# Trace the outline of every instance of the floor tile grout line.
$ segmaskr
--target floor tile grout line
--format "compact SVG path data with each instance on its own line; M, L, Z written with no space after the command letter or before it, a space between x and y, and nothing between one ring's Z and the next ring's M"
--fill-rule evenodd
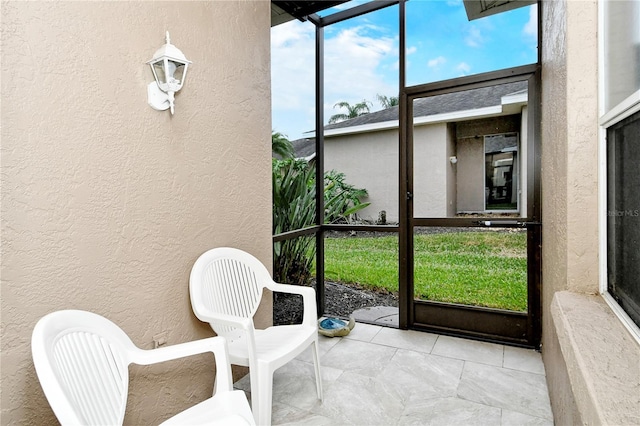
M429 354L434 355L433 352L441 336L442 335L436 335L436 340L435 340L433 345L429 353Z
M335 346L339 346L340 342L344 340L359 342L365 344L372 344L378 346L394 348L393 356L397 355L400 349L408 351L415 352L444 359L456 360L462 363L462 367L453 398L461 401L465 401L499 410L500 416L500 424L504 424L504 416L505 410L546 421L553 420L541 414L533 414L530 412L523 412L516 408L504 408L501 406L490 405L482 402L466 399L458 395L465 368L468 363L484 365L503 370L540 376L541 374L533 372L504 367L505 363L505 358L506 349L504 345L502 348L502 365L490 364L469 360L465 360L441 355L434 355L433 350L438 340L439 336L437 336L429 352L416 351L411 349L397 347L396 345L388 345L373 341L383 329L379 329L369 341L365 340L337 338L340 340L332 345L322 357L326 356ZM407 404L404 400L401 405L406 408ZM398 422L402 417L401 413ZM342 370L342 374L347 370ZM308 412L314 413L312 410Z
M532 371L509 367L499 367L506 370L518 372L528 373L533 374L547 378L546 377L546 372L541 373Z
M482 402L465 398L457 394L458 388L456 388L456 394L453 398L472 403L482 405L486 407L495 408L501 410L501 421L502 419L502 413L506 410L538 419L545 420L553 420L543 416L531 414L530 412L526 412L526 413L514 408L506 408L489 404Z

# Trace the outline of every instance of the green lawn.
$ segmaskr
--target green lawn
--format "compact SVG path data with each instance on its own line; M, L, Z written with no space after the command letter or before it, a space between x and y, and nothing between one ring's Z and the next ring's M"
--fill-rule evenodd
M511 232L455 232L440 234L416 235L414 240L415 250L415 297L421 299L490 307L526 312L527 285L526 232ZM394 292L398 292L398 240L396 236L358 238L325 238L325 279L334 281L357 284L374 289L384 289Z

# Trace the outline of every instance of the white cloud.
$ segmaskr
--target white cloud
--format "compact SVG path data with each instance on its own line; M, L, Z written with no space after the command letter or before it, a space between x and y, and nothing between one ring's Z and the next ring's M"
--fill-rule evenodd
M398 56L398 41L385 35L384 29L370 25L361 25L326 34L325 45L325 119L338 112L332 108L336 102L346 101L352 104L366 99L375 105L376 94L396 96L397 85L386 80L384 70L397 66ZM313 130L314 116L315 81L315 30L312 24L293 21L273 28L271 34L272 56L271 60L272 74L272 86L273 128L286 134L291 138L296 138L305 131Z
M297 109L301 107L300 103L307 92L313 94L314 86L315 40L315 30L313 24L297 21L290 22L274 27L271 32L271 68L272 76L278 76L272 79L272 96L273 108L292 109Z
M417 47L413 46L406 48L406 55L410 55L416 52L417 51Z
M446 63L446 58L442 56L439 56L435 58L428 61L427 65L431 68L436 68L441 65L445 63Z
M465 43L469 46L474 47L478 47L484 42L484 38L481 33L480 29L475 26L470 26L467 34L464 39Z
M342 30L333 38L325 40L325 99L330 108L325 110L326 119L337 112L332 108L335 103L341 101L356 103L365 99L374 102L376 94L394 95L398 88L385 82L382 67L393 67L398 57L398 48L397 43L393 38L384 36L378 27L363 25Z
M315 28L312 23L294 20L271 28L271 41L272 129L284 133L289 139L296 139L302 136L302 132L314 129L315 51Z
M462 62L458 64L455 69L461 73L461 75L468 75L471 69L470 65L464 62Z
M530 6L529 15L529 20L525 25L523 29L523 33L528 36L536 37L537 35L538 15L538 11L537 4Z

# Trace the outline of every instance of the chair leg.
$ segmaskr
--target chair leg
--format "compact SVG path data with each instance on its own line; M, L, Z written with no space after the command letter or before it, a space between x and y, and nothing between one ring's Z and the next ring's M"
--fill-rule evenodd
M256 421L259 426L271 426L272 404L273 374L273 371L269 368L265 366L261 366L258 373L259 395L259 407L258 416Z
M261 393L260 391L258 374L252 369L250 369L250 377L251 399L251 407L254 419L257 425L259 424L260 404L259 397Z
M317 339L312 343L313 349L312 347L314 365L316 385L318 398L321 401L323 401L323 391L321 373L320 366L319 343Z

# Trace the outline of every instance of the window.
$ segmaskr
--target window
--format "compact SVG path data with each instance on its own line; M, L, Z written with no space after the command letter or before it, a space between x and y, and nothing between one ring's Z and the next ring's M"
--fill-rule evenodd
M607 135L607 290L635 323L640 327L640 172L638 168L640 161L640 111L608 128Z
M602 230L602 258L605 263L601 277L601 291L627 326L640 342L640 172L637 167L640 162L640 2L624 0L620 1L603 1L600 5L600 28L602 36L600 47L600 76L602 143L601 153L607 162L601 173L604 184L601 197L603 209Z
M518 133L484 136L485 148L485 211L516 211L518 207L518 160L517 156L518 148Z

